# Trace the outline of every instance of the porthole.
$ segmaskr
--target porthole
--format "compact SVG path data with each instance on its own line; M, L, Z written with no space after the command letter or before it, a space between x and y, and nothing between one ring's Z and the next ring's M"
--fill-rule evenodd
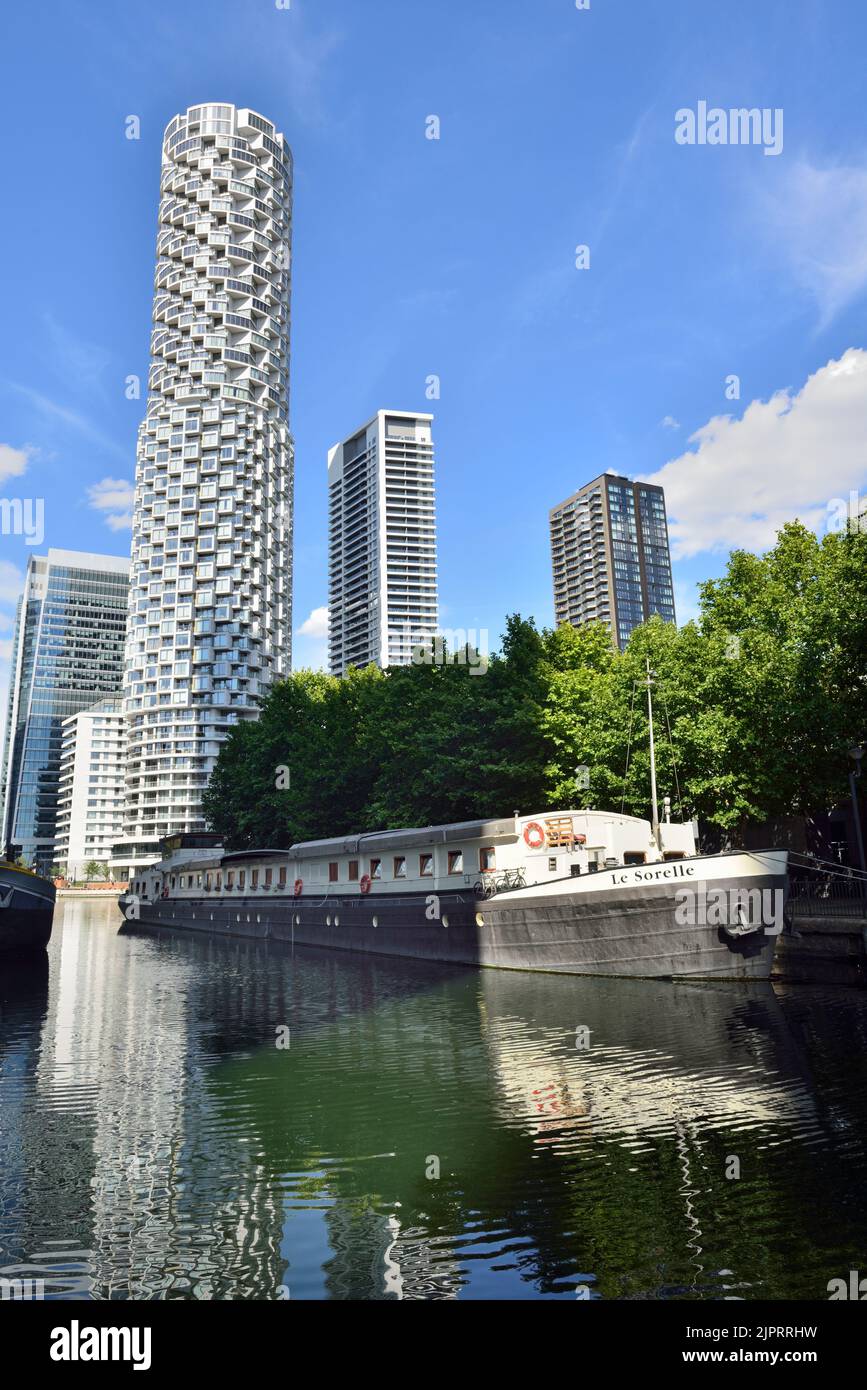
M251 919L251 917L249 913L246 914L246 919L247 923L250 923Z
M326 925L329 926L331 925L331 919L330 915L326 915Z
M442 917L442 925L444 928L448 928L449 924L448 916L444 914Z
M300 914L295 914L294 921L296 926L299 926L301 922Z
M480 927L484 926L485 922L484 916L480 913L476 913L475 918L476 925Z
M372 926L377 929L378 926L378 918L375 914L372 919Z
M257 913L256 918L257 923L261 923L261 915Z
M241 918L241 914L237 912L236 917L237 922L240 922Z
M339 926L339 917L335 915L334 919L334 923L335 927Z

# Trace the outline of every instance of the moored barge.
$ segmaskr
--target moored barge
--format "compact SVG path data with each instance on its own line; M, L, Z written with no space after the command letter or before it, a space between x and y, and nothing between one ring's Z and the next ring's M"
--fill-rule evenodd
M587 810L569 810L404 830L392 830L296 844L287 850L224 851L185 835L165 840L163 860L140 873L120 901L125 917L142 925L472 965L593 975L675 978L757 979L770 975L776 939L783 927L787 874L787 852L775 849L704 855L696 852L694 823L653 823L633 816Z

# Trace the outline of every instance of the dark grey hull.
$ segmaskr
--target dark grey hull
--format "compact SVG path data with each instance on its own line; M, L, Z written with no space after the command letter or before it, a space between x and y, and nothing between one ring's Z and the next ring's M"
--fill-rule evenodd
M733 939L721 927L678 925L673 886L659 884L579 895L564 884L563 894L541 896L526 889L479 902L470 891L427 895L277 898L266 896L142 900L119 900L128 920L146 926L478 966L599 976L749 980L769 978L777 937L761 930ZM752 878L751 888L780 888L779 877Z
M44 953L51 935L55 898L55 886L46 880L0 866L0 956L10 955L18 957Z

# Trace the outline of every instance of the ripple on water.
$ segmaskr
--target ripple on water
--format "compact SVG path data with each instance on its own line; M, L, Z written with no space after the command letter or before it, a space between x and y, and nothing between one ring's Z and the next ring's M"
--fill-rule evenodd
M49 1298L513 1298L533 1296L573 1298L581 1286L595 1298L825 1297L827 1280L855 1266L867 1243L867 999L856 991L775 990L768 986L680 986L469 970L246 944L122 933L112 904L62 900L46 969L3 973L0 996L0 1278L43 1278ZM289 1028L289 1048L277 1047L278 1030Z

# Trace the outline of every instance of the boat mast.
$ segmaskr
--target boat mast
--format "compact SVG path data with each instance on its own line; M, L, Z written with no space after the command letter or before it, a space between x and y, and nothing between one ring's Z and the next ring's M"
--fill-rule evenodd
M651 690L652 684L652 676L649 659L646 659L646 670L647 674L646 683L648 703L649 735L652 815L652 833L658 849L660 846L660 838L657 791L655 748L653 714Z

